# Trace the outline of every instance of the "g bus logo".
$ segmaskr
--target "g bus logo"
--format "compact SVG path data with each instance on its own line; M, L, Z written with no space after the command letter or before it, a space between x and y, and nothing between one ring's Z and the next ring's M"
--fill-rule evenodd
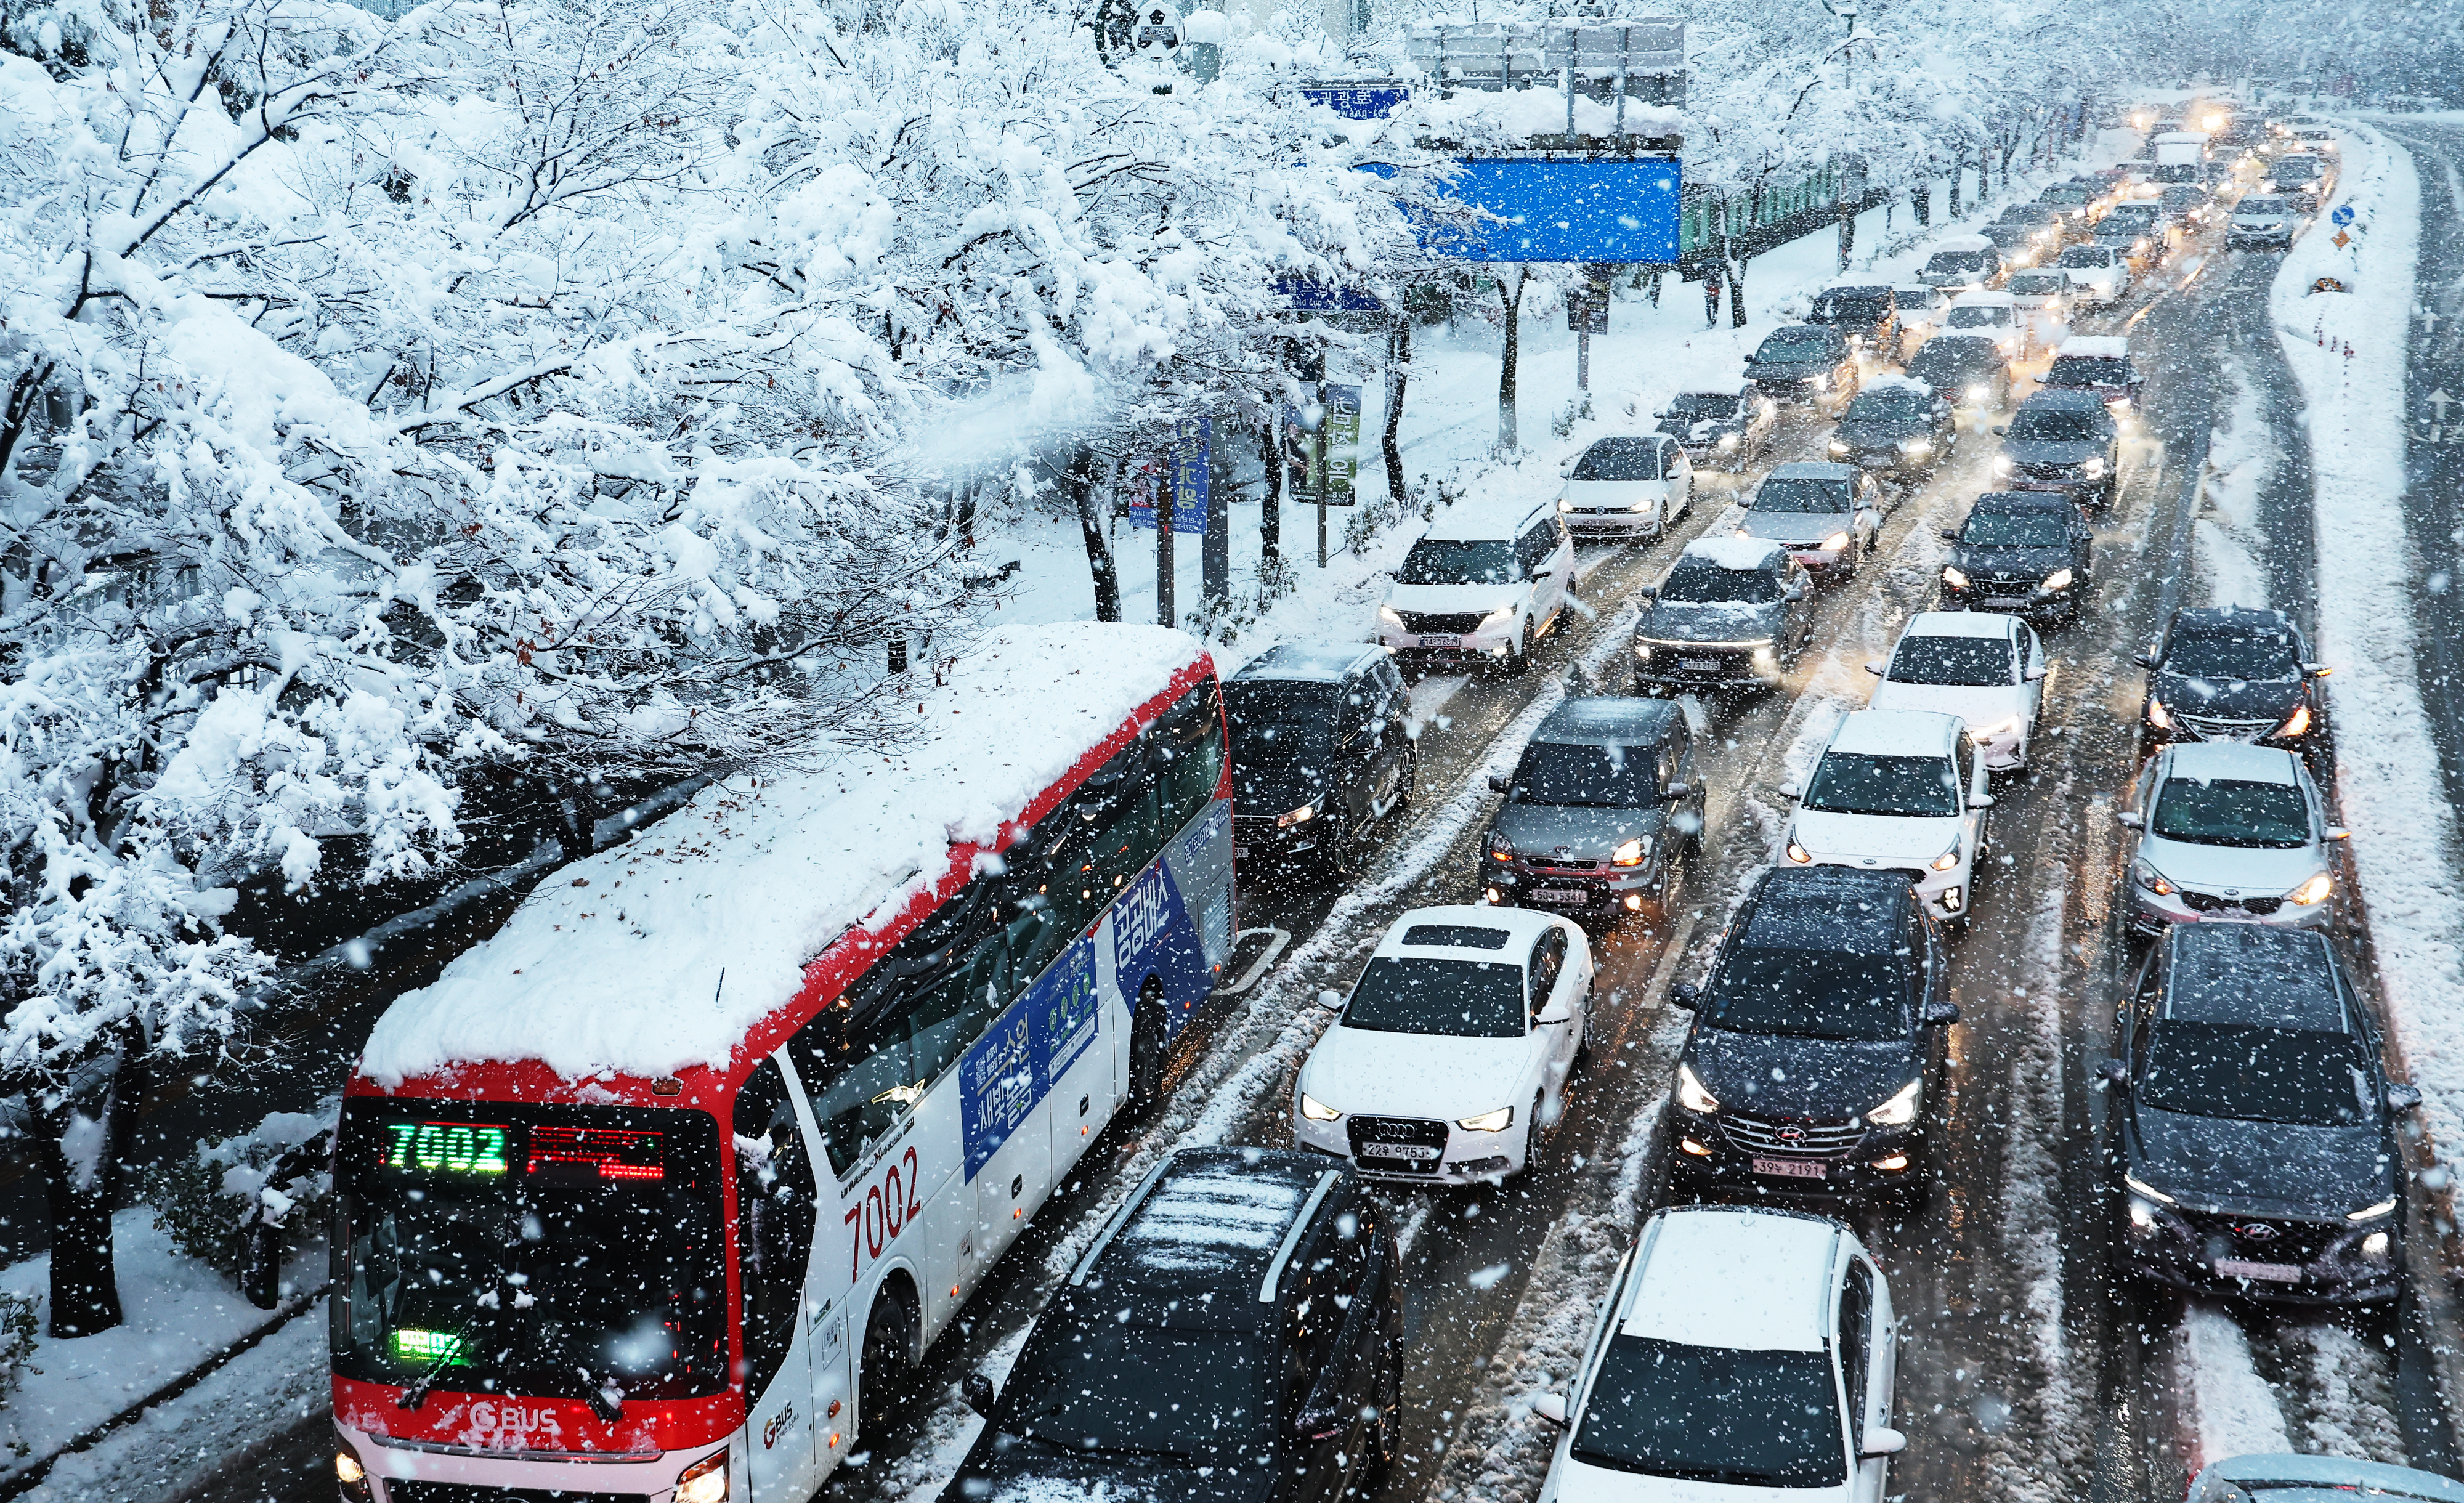
M480 1401L471 1405L470 1416L473 1428L488 1432L505 1432L517 1440L531 1431L552 1427L552 1415L545 1406L533 1407L516 1404Z
M795 1406L790 1403L763 1426L762 1444L765 1451L774 1448L780 1436L796 1423L797 1413Z

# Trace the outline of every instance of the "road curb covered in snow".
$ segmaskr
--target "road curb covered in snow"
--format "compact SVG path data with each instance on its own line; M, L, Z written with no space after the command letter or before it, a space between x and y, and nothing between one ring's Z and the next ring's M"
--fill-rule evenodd
M2420 184L2410 154L2365 125L2344 122L2345 163L2331 205L2353 205L2359 232L2341 248L2321 222L2289 251L2273 284L2271 311L2280 344L2304 395L2314 475L2319 652L2337 669L2330 696L2337 741L2337 791L2350 841L2355 900L2364 909L2396 1066L2425 1095L2412 1193L2413 1283L2436 1332L2457 1330L2457 1301L2445 1271L2457 1266L2451 1174L2442 1161L2464 1141L2464 895L2457 882L2464 856L2422 702L2409 590L2421 566L2420 540L2409 540L2405 513L2406 405L2385 395L2405 390L2420 229ZM2432 1338L2430 1346L2448 1413L2464 1393L2464 1354ZM2309 291L2321 276L2334 276L2352 289L2344 294Z

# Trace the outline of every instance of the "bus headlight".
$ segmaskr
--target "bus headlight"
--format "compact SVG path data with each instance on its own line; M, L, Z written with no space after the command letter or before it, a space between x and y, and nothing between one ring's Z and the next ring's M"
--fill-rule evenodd
M339 1444L334 1458L334 1469L340 1495L351 1503L370 1503L373 1497L373 1490L363 1463L348 1444Z
M730 1492L726 1451L721 1450L688 1468L679 1477L674 1495L675 1503L725 1503Z

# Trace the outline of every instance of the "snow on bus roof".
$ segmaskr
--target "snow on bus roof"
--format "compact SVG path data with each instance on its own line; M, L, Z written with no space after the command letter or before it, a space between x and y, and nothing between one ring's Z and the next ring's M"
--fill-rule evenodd
M491 939L455 959L433 984L397 999L371 1030L359 1073L385 1090L462 1064L539 1060L563 1078L668 1076L693 1066L723 1068L746 1031L797 995L806 963L868 915L884 924L948 872L953 843L986 843L1203 652L1196 639L1166 628L1076 623L989 631L920 702L918 739L892 757L848 751L807 772L717 784L630 841L554 871Z

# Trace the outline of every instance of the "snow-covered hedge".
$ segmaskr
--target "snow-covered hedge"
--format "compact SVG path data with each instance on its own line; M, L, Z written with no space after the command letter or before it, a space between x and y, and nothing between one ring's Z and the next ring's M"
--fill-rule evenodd
M253 1206L261 1223L275 1231L279 1262L309 1245L321 1232L331 1191L330 1169L321 1161L304 1176L270 1185L271 1174L284 1155L334 1126L334 1110L315 1114L273 1113L249 1134L200 1145L192 1157L168 1159L147 1174L141 1190L158 1224L181 1252L228 1273L237 1273L243 1257L238 1231Z

